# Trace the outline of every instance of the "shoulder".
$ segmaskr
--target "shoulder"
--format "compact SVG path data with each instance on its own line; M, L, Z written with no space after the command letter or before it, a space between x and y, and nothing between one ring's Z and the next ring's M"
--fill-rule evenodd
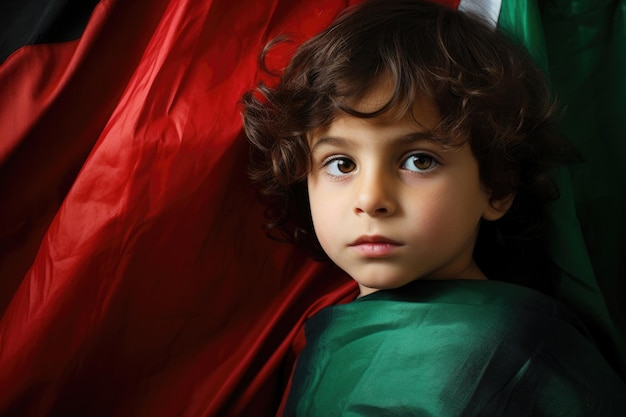
M420 282L395 290L378 292L345 305L335 306L321 311L307 323L307 345L300 358L294 379L296 389L315 389L340 402L343 395L368 402L371 395L384 395L386 403L401 403L409 397L413 403L423 396L437 395L482 415L535 415L532 407L541 406L570 411L570 415L595 415L590 411L626 405L626 389L623 383L606 363L574 315L551 298L524 287L498 282L448 282ZM443 403L429 405L435 415L452 415ZM530 408L523 413L513 411L509 407ZM390 381L389 386L378 381ZM398 390L399 385L409 387Z
M481 281L456 280L452 281L417 281L398 289L379 291L347 304L327 307L306 323L311 336L325 336L333 338L335 331L342 333L364 332L375 333L384 328L394 332L427 332L433 326L445 326L456 334L471 334L473 339L484 337L489 339L506 337L510 338L531 339L553 331L554 327L571 328L573 334L587 335L584 326L573 313L552 298L529 288L497 281Z

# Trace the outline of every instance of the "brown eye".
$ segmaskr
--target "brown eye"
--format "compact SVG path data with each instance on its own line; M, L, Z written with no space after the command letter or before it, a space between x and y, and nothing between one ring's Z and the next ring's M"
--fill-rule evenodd
M423 172L432 169L438 165L438 162L431 156L427 154L423 153L416 153L409 156L403 163L402 168L414 172Z
M324 165L328 173L333 176L342 176L348 174L352 172L356 169L356 164L351 159L344 157L336 157L338 158L333 158L326 162Z
M337 166L338 170L344 173L348 173L353 171L355 167L355 165L353 161L347 159L343 159L338 161L337 162Z

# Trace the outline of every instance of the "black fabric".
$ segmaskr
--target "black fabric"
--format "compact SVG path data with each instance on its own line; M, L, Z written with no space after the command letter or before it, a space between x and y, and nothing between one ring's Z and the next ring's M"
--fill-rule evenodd
M0 5L0 62L4 62L8 56L21 47L30 44L63 42L78 39L81 35L95 6L99 3L99 0L1 0Z

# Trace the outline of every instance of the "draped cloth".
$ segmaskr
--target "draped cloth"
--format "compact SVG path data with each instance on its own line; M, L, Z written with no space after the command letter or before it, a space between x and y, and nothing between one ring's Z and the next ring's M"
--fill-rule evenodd
M271 84L276 79L258 70L257 57L263 45L278 35L287 34L294 41L271 52L268 63L273 70L282 68L298 43L327 26L352 0L258 0L105 0L88 2L23 0L2 2L0 101L0 416L43 416L256 416L275 415L285 391L294 361L303 344L302 324L321 308L351 300L357 292L353 281L331 265L313 262L295 248L268 239L263 232L264 210L246 176L247 146L241 130L239 98L262 79ZM625 156L620 109L626 92L624 54L624 1L544 2L502 2L496 23L524 43L543 64L568 108L564 126L588 162L558 173L563 197L553 209L551 253L562 273L557 278L559 297L581 315L613 367L623 367L624 287L624 172L619 170ZM482 2L449 1L453 7Z
M441 417L464 416L564 416L597 417L621 416L626 408L626 385L608 365L587 335L585 329L577 318L551 298L528 288L497 281L452 280L448 281L416 281L400 289L379 291L350 303L326 308L307 321L305 326L307 343L298 360L284 416L424 416Z

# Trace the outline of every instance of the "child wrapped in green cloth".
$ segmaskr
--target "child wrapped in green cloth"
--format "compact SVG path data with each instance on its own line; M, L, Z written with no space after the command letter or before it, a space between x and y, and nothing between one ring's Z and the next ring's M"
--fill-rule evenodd
M581 321L551 296L550 263L543 249L546 204L558 197L558 190L548 171L575 158L571 145L554 131L556 105L543 77L526 53L477 17L429 2L371 0L352 8L327 29L301 45L275 87L261 86L244 97L244 127L252 145L251 174L274 209L270 226L317 257L329 259L357 281L361 295L353 302L324 309L306 322L306 346L298 359L284 413L288 416L623 416L626 409L626 386L600 353Z

